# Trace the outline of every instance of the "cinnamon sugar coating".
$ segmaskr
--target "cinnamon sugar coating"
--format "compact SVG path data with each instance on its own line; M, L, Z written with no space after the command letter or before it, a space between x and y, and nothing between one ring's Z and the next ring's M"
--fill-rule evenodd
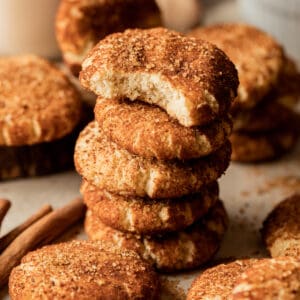
M0 145L11 146L29 145L56 140L66 135L72 131L80 120L81 108L81 104L77 92L67 78L58 68L41 58L31 55L23 55L25 56L5 57L0 57Z
M192 269L198 267L211 259L218 249L220 245L223 236L228 226L228 217L221 201L219 200L206 216L184 230L159 236L143 236L126 233L119 231L105 225L89 211L87 214L85 222L85 230L91 240L97 240L108 241L119 245L125 249L130 249L137 252L145 259L155 266L159 270L165 272L171 272L188 269Z
M98 43L83 62L80 79L83 86L106 98L122 98L126 97L132 100L139 100L154 104L162 108L172 117L178 120L181 125L189 127L207 124L227 112L236 94L238 83L236 68L223 52L211 44L198 39L192 38L164 28L155 28L146 30L135 29L109 35Z
M293 256L299 259L300 251L300 224L299 220L300 210L300 194L296 194L279 203L270 213L265 220L263 224L262 233L262 237L266 246L272 257L285 256Z
M240 83L238 90L238 96L233 105L237 108L249 108L255 106L271 89L277 82L284 63L284 55L282 47L270 36L266 33L254 27L244 24L221 24L198 28L190 32L189 36L200 38L209 41L214 44L225 52L235 65L238 71ZM282 83L278 82L279 86Z
M208 157L191 160L184 162L175 160L169 161L162 161L155 159L148 159L134 155L107 139L98 126L96 122L92 122L82 131L76 143L74 159L76 168L79 174L83 176L86 180L100 189L104 189L117 194L143 197L147 196L151 198L166 198L179 197L200 191L204 185L216 180L227 168L229 163L231 152L230 142L226 142L222 147Z
M228 300L232 290L234 287L237 280L241 275L244 271L260 260L257 259L245 259L241 260L237 260L230 263L220 264L206 270L195 279L192 284L188 292L186 300L217 300Z
M158 280L157 276L149 264L142 260L135 252L119 248L118 246L102 242L82 241L72 241L70 242L47 246L26 255L19 266L13 269L9 279L9 293L12 300L33 299L74 299L78 300L89 299L117 299L121 300L130 299L156 299L158 291Z
M161 24L160 12L154 0L62 0L59 6L56 19L56 34L58 42L63 54L64 60L74 74L77 75L81 69L81 63L86 55L100 39L111 33L125 30L127 28L146 28L158 26Z
M145 235L162 234L167 232L180 230L186 228L208 212L211 207L215 204L218 199L219 191L217 181L207 186L204 186L198 194L190 195L176 199L162 199L158 200L146 198L120 196L120 195L110 193L107 191L98 189L84 180L80 188L85 202L88 207L101 222L109 226L118 230L131 232Z
M264 259L256 263L247 269L240 277L237 281L235 286L229 299L232 300L262 300L260 299L269 300L297 300L300 296L300 260L292 257L279 257L274 259Z
M99 97L95 109L95 117L103 133L121 147L126 149L130 152L143 157L155 157L162 160L168 160L177 158L183 160L205 156L217 150L228 138L232 129L232 123L230 118L226 116L206 126L189 128L181 125L175 120L169 117L167 113L158 107L138 101L107 99Z

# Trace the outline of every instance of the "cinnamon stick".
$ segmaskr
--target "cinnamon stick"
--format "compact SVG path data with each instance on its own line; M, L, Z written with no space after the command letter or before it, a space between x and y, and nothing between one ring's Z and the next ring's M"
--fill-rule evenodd
M0 287L6 284L10 273L13 268L20 263L22 257L30 251L49 243L62 234L67 229L82 218L85 212L85 207L81 198L76 198L67 205L48 214L36 222L19 235L3 252L0 257Z
M5 216L11 205L11 202L9 200L5 199L0 199L0 226Z
M18 226L4 236L0 238L0 253L19 235L30 226L37 221L52 211L52 207L50 205L46 204L47 205L42 206L37 212L30 217L23 223Z

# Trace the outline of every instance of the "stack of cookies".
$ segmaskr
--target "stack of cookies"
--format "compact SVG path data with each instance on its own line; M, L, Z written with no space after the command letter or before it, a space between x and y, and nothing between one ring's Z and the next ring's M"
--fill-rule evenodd
M273 159L293 148L297 141L299 134L299 116L296 111L300 93L300 77L295 65L285 54L281 46L270 36L256 28L242 24L225 24L195 29L189 35L209 41L224 51L234 63L238 70L240 83L238 91L238 96L232 107L232 112L234 119L234 132L231 137L233 151L232 156L233 160L244 162L255 162Z
M156 28L147 30L136 29L113 34L100 41L84 61L80 79L83 86L95 92L98 96L95 112L96 121L89 124L81 133L75 147L75 163L77 170L84 178L81 191L89 209L85 225L86 232L91 239L107 240L137 251L160 270L171 271L194 268L209 260L217 250L227 226L227 215L219 196L217 180L227 168L230 160L231 148L228 138L233 125L227 114L232 101L236 95L238 83L236 68L223 52L211 44L194 38L190 38L166 29Z

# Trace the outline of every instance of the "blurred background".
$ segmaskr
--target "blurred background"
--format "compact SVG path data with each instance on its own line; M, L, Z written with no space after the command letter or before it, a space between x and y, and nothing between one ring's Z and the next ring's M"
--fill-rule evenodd
M186 0L156 0L162 12L164 22L167 27L181 31L185 31L199 24L210 24L222 22L228 22L243 21L258 26L271 34L279 40L285 47L290 55L300 63L300 40L299 36L300 22L300 0ZM1 55L31 52L50 58L58 58L60 54L56 44L54 32L54 22L56 10L60 0L1 0L0 5L0 18L1 22L0 31L1 38L0 45L0 53Z

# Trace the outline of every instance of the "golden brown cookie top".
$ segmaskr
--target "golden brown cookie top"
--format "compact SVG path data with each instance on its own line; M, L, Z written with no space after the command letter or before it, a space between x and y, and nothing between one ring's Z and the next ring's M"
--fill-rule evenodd
M237 281L235 286L229 299L234 300L271 300L275 299L280 300L288 300L299 299L300 291L300 262L298 259L290 257L281 257L274 259L265 259L254 264L243 273Z
M262 232L262 236L265 243L272 256L282 256L289 255L297 257L300 253L300 224L299 220L300 210L300 194L294 194L293 196L289 197L278 204L270 213L266 219L263 224Z
M146 30L136 29L110 35L98 43L83 62L80 78L83 86L106 98L122 98L127 97L133 100L137 99L160 106L172 117L176 118L183 126L195 126L210 122L222 113L228 109L236 94L238 83L237 73L233 64L223 52L208 42L185 36L174 31L162 28L155 28Z
M86 55L100 39L113 32L119 32L129 28L147 28L161 25L160 12L154 0L62 0L58 9L56 21L56 36L65 61L75 75L78 75L81 68L81 63Z
M102 242L80 241L71 241L71 242L48 246L42 248L26 255L19 266L13 269L9 281L9 292L12 299L61 299L65 298L74 299L155 299L158 288L158 278L148 263L144 262L137 253L123 249L115 245Z
M237 260L230 263L217 265L204 271L204 272L195 279L190 288L187 296L187 300L199 300L203 299L208 300L227 300L237 280L244 271L258 261L258 259L245 259L241 260Z
M277 83L278 77L283 67L284 59L283 51L280 45L270 36L264 32L254 27L243 24L222 24L199 28L190 32L189 35L209 41L224 51L233 62L237 68L240 82L237 99L234 103L234 106L243 107L252 107L264 97L269 91L273 85Z
M232 120L226 115L210 124L200 127L185 127L181 125L164 111L156 106L137 101L111 99L107 99L99 97L95 109L95 117L104 134L120 146L137 155L150 158L154 157L163 160L177 159L184 160L205 156L217 150L228 138L232 129Z
M62 72L53 65L41 58L31 55L23 55L25 56L5 57L0 57L0 145L14 146L23 145L28 145L55 140L66 135L72 131L79 121L81 112L81 104L76 90Z

